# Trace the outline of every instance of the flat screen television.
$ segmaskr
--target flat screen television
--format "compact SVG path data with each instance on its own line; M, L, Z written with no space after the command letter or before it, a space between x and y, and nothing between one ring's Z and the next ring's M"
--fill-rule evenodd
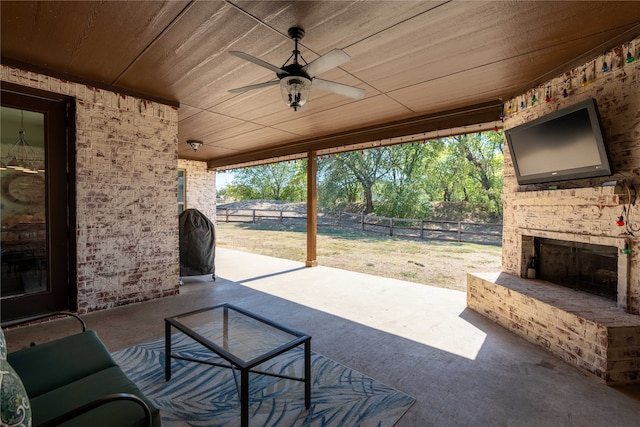
M600 124L598 109L594 99L588 99L581 102L505 131L518 183L520 185L552 182L577 179L610 176L612 172Z

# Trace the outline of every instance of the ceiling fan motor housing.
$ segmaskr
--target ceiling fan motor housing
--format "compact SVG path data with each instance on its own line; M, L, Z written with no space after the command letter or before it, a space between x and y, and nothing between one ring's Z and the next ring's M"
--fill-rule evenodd
M277 73L277 78L281 79L288 76L296 76L305 78L309 80L312 80L311 76L310 76L303 70L303 66L297 63L292 63L281 68L287 73Z
M305 33L304 29L297 27L292 27L288 29L288 34L290 38L296 41L300 40L304 37Z

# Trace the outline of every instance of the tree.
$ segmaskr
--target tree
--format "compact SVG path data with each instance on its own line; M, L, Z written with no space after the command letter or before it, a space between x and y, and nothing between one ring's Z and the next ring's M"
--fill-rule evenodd
M504 141L502 132L485 132L483 133L451 137L452 148L459 158L464 159L465 163L464 174L466 178L464 182L465 200L498 216L502 216L502 204L501 197L503 185L503 167Z
M318 206L325 209L335 209L342 203L363 201L365 205L364 214L374 212L380 215L401 218L427 218L431 215L432 201L444 201L453 209L449 213L462 218L467 211L478 213L489 213L499 218L502 214L501 194L502 190L503 132L485 132L411 143L389 147L381 147L320 157L318 164ZM291 201L304 201L306 197L306 161L298 162L286 162L249 168L238 171L232 183L227 189L227 196L241 200L258 198Z
M324 209L330 210L334 210L344 203L353 203L357 202L359 197L362 193L359 186L358 182L352 174L345 168L337 167L334 160L336 156L321 156L318 162L318 180L317 184L318 188L318 206Z
M232 182L227 188L227 196L238 200L259 199L293 201L304 201L306 197L306 161L299 162L282 162L241 169L237 171Z
M361 187L365 205L364 214L373 212L373 188L377 181L389 171L384 166L384 155L387 150L379 149L371 149L355 152L344 153L335 156L333 166L337 168L341 168L350 173L355 179Z
M448 202L458 201L463 199L464 193L460 191L464 186L464 164L458 156L451 152L450 145L447 140L443 140L441 146L441 151L434 157L434 161L427 166L427 180L425 184L427 192L431 195L432 200Z
M425 162L429 154L428 150L419 142L391 147L386 158L388 171L380 181L380 203L375 210L378 215L405 218L424 218L429 216L430 211L429 198L428 194L424 191L423 182L425 178Z

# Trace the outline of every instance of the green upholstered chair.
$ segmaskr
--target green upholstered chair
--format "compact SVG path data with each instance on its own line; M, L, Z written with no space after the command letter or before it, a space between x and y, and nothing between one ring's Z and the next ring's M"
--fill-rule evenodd
M83 327L81 332L29 347L7 354L3 334L2 339L3 358L2 365L3 381L2 422L10 426L26 426L43 427L63 424L67 427L122 427L159 427L161 423L159 411L117 365L95 331L87 331L83 320L73 313L59 313L77 318ZM10 398L5 400L5 374L7 379L7 394Z

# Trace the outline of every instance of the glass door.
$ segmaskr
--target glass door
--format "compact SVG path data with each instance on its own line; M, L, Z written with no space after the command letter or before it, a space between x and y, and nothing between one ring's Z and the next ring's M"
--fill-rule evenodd
M2 145L0 169L2 184L2 201L0 205L1 226L2 268L2 297L14 296L45 291L48 287L46 273L46 221L44 149L44 114L40 113L5 107L1 107L0 116L2 120Z
M3 87L0 111L0 209L1 283L0 294L3 321L64 309L72 308L70 286L71 269L70 234L70 222L67 214L71 203L68 167L67 102L60 100L50 100L7 91Z

